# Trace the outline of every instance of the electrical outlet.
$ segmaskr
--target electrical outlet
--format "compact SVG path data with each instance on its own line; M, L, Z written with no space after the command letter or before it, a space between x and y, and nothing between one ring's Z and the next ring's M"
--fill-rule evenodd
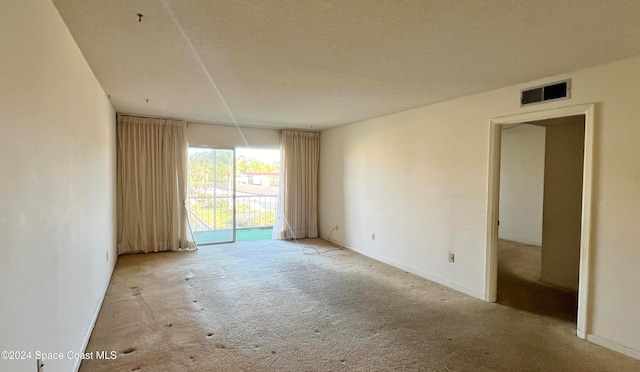
M335 226L335 230L339 230L339 227L337 223Z
M373 231L371 234L371 239L374 240L376 239L376 235Z
M448 259L450 263L454 263L455 261L455 254L453 253L449 253Z

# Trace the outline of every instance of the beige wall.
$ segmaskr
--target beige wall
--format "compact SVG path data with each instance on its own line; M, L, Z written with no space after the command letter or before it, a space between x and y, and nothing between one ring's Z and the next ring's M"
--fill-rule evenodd
M640 230L637 226L640 216L640 126L637 121L640 116L640 57L613 63L444 102L392 115L322 131L319 197L321 234L325 239L336 222L341 228L332 235L336 242L368 255L481 298L485 296L489 142L490 119L497 117L580 104L596 102L592 254L588 331L590 340L640 358L640 291L633 290L640 281ZM572 78L572 99L519 108L519 89L564 79ZM447 263L448 252L456 252L456 263ZM376 240L371 239L371 232L376 232Z
M546 126L544 185L544 200L541 275L542 280L561 287L574 290L578 290L581 234L581 225L584 149L585 130L584 121L584 116L567 117Z
M45 0L3 1L0 13L0 165L0 234L2 241L0 252L0 350L15 350L55 352L82 352L101 303L116 260L115 251L115 112L51 1ZM34 359L21 361L0 361L0 371L35 371L36 363ZM77 360L46 360L46 371L73 371Z
M247 146L242 137L243 134L250 148L263 149L280 149L280 130L248 127L241 127L242 136L237 127L228 125L224 125L200 123L193 123L189 122L187 129L187 135L190 146L201 146L221 148L246 148Z
M502 130L501 143L500 184L499 238L540 246L542 244L542 221L544 178L545 150L545 128L541 126L524 124Z

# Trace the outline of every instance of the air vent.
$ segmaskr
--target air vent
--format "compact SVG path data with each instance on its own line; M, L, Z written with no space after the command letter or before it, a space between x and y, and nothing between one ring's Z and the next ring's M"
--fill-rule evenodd
M566 99L570 97L569 91L570 87L570 80L553 83L548 85L531 88L521 91L521 106L525 106L538 103L557 100Z

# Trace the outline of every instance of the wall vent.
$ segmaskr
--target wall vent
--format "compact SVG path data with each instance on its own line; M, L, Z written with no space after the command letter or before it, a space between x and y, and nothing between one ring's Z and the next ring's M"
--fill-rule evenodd
M557 82L550 84L522 90L520 99L521 103L521 106L527 106L533 104L570 98L570 80L565 80L563 81Z

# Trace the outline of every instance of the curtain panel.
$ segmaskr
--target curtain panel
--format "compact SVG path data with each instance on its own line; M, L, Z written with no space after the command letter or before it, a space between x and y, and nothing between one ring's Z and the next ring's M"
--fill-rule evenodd
M320 143L320 136L318 132L310 132L291 130L283 130L281 136L281 193L280 202L273 234L274 239L294 239L318 237L318 178Z
M188 229L188 218L185 205L187 177L187 155L186 122L162 119L157 119L118 115L117 124L117 226L118 254L137 252L156 252L195 247L190 229Z

